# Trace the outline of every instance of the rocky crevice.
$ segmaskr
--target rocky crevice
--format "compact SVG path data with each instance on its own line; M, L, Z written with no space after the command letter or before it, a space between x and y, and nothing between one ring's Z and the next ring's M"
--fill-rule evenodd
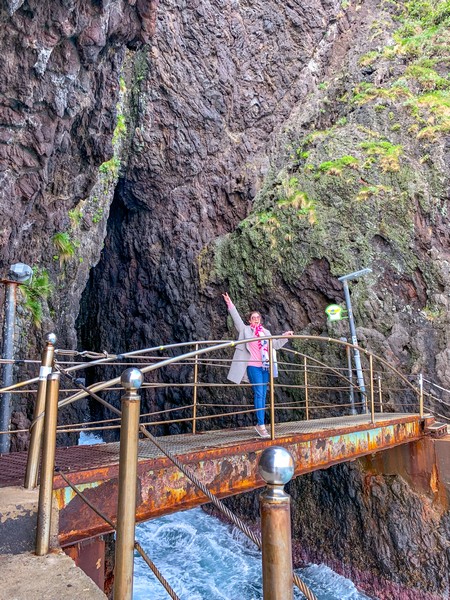
M16 357L38 357L43 345L43 333L54 330L57 334L59 347L76 347L75 320L90 268L97 263L104 237L114 175L101 169L113 156L113 134L117 126L120 93L119 76L122 70L127 46L130 52L149 41L154 28L157 3L153 0L109 2L79 2L75 1L39 2L18 0L3 3L0 9L0 163L0 271L4 277L12 263L22 261L35 268L35 280L42 274L47 278L51 291L39 303L43 316L36 320L23 296L19 295ZM33 410L28 398L14 396L13 425L21 429L28 424ZM19 436L12 447L22 449L27 436ZM35 376L35 372L21 368L19 377Z
M128 212L126 223L121 224L121 212L111 214L111 243L116 245L114 259L106 260L106 252L98 269L92 272L90 289L98 289L102 302L98 312L81 316L86 324L80 331L84 346L105 347L109 343L100 332L96 333L89 319L106 322L114 320L115 344L127 349L168 341L208 338L217 333L217 314L222 322L224 313L218 288L199 286L199 262L207 244L233 230L247 215L270 166L270 153L283 122L317 79L335 35L338 6L316 3L297 9L285 7L280 11L265 5L240 6L213 2L188 7L182 15L169 2L161 5L154 44L144 66L148 76L140 83L139 110L131 110L136 115L128 163L117 193ZM117 298L110 303L105 297L110 273L121 270L136 293L125 291L119 312L111 310ZM95 293L86 295L86 305L95 302ZM117 339L117 335L125 331L127 339ZM210 34L204 37L205 26Z

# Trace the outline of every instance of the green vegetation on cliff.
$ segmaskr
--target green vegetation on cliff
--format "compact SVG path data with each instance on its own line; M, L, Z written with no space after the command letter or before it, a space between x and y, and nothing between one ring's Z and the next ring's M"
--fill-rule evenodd
M295 286L313 260L324 259L335 276L370 265L385 268L387 254L390 269L411 281L423 270L422 258L417 254L415 222L418 212L423 211L431 224L441 213L442 178L440 170L441 137L450 131L450 80L448 74L450 32L449 27L450 3L446 2L430 2L384 3L385 17L371 23L372 44L378 47L359 56L360 72L335 74L334 78L319 85L316 93L319 109L309 122L299 120L294 116L286 123L284 148L273 161L274 165L255 201L252 211L233 233L218 240L213 249L212 271L202 281L225 281L232 294L256 299L279 285ZM431 261L422 274L431 291L439 277ZM380 46L382 35L393 42ZM319 122L327 128L316 127Z
M40 327L43 319L43 312L42 303L48 300L54 288L47 271L35 267L33 270L33 276L30 282L23 285L19 286L19 292L23 299L22 306L25 310L31 314L33 322L36 327Z
M52 240L59 254L55 256L55 259L59 259L59 262L61 267L75 255L75 245L69 233L70 232L58 232L53 235Z

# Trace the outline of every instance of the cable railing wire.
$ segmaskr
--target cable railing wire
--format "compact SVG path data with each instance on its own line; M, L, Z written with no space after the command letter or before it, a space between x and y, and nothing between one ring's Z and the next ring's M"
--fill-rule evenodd
M192 471L188 468L176 457L159 443L155 437L148 431L144 425L140 424L139 431L153 443L158 449L163 454L213 503L215 507L219 510L257 546L261 550L262 545L260 536L256 535L242 520L237 517L226 507L224 503L215 496L196 476ZM293 577L294 582L308 600L317 600L316 596L295 573ZM80 388L86 391L97 400L99 399L98 395L86 388L79 383ZM110 409L114 409L117 414L121 414L121 411L110 405ZM107 405L107 401L100 399L102 404ZM63 375L68 376L64 371L60 370Z

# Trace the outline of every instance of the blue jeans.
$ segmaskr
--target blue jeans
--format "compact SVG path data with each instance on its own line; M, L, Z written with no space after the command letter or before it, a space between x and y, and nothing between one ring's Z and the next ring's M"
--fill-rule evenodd
M254 405L256 410L257 424L258 426L264 425L264 415L267 390L269 378L269 371L261 367L249 366L248 365L247 370L248 379L252 385L254 396Z

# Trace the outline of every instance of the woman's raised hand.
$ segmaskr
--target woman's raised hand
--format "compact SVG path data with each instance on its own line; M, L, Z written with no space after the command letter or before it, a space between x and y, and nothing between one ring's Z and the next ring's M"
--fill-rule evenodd
M227 306L229 309L232 305L233 307L233 303L228 294L226 292L222 294L222 295Z

